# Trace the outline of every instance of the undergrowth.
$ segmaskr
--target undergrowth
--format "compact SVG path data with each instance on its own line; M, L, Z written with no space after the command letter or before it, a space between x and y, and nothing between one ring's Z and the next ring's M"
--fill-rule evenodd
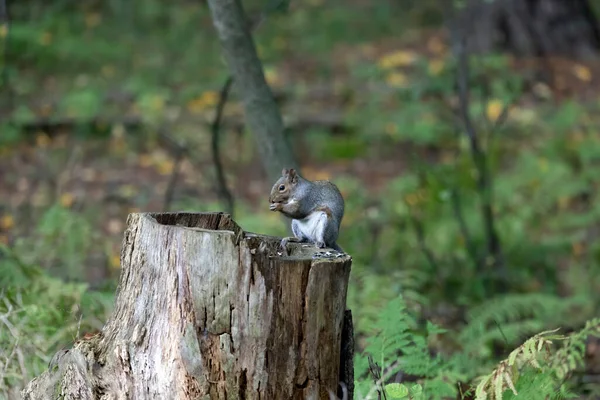
M390 301L383 310L369 333L364 350L355 360L355 396L359 399L424 399L473 398L478 400L525 399L536 400L572 398L577 395L574 373L583 366L587 339L591 337L600 337L600 317L586 321L582 328L568 334L558 334L559 328L534 334L519 345L502 360L490 364L490 355L476 350L481 346L491 345L495 336L518 314L518 305L529 304L528 311L535 310L539 299L531 297L516 298L500 303L493 301L486 305L491 312L472 315L472 320L461 330L451 332L428 322L423 327L407 308L402 296ZM436 343L448 337L458 337L461 343L454 352L446 353L432 350ZM496 324L488 326L490 314L497 317ZM522 323L522 334L532 327ZM471 328L489 326L480 330Z

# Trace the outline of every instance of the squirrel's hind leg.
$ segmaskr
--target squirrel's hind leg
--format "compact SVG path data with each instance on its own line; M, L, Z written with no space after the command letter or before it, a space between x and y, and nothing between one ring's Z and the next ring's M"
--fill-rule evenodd
M286 255L289 255L289 252L287 248L287 244L291 242L300 243L304 243L309 241L307 237L303 234L301 230L297 220L292 220L291 226L292 232L295 235L292 237L286 237L281 240L280 246Z

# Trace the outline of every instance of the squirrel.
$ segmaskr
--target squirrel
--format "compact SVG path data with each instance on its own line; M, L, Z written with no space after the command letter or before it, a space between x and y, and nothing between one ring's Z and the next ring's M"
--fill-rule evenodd
M278 211L292 219L291 226L294 237L287 237L282 240L280 245L287 254L287 242L312 243L319 248L329 247L339 252L345 253L336 243L339 233L340 224L344 214L344 200L336 185L328 181L310 181L303 178L293 169L282 169L282 175L272 187L269 199L271 211Z

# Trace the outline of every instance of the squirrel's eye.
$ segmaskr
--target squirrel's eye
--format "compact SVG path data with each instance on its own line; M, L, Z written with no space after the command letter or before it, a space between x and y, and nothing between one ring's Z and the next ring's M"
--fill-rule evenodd
M280 192L281 191L285 190L285 185L280 185L279 188Z

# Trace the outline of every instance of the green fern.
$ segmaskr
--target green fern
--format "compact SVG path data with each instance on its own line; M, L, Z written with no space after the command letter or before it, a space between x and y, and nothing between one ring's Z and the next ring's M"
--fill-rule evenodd
M481 378L476 390L476 400L497 400L510 399L514 397L532 399L561 399L574 397L564 382L567 377L583 363L584 359L586 338L590 336L600 337L600 317L587 322L584 328L567 336L554 334L559 330L542 332L530 338L512 352L507 359L501 361L491 373ZM552 343L557 340L562 341L562 348L552 353Z
M399 296L388 303L373 326L372 333L367 340L367 345L362 355L355 359L355 375L360 379L355 382L355 386L358 398L369 399L378 391L382 392L388 387L383 384L399 372L426 378L423 385L407 387L411 399L424 398L442 398L446 396L456 396L456 390L453 382L447 379L447 369L446 361L440 356L432 357L429 352L428 341L432 336L445 331L429 322L427 326L427 336L416 332L417 325L416 321L408 312L403 298ZM372 356L381 375L372 385L367 378L373 366L369 361L369 356ZM394 390L404 390L394 386Z

